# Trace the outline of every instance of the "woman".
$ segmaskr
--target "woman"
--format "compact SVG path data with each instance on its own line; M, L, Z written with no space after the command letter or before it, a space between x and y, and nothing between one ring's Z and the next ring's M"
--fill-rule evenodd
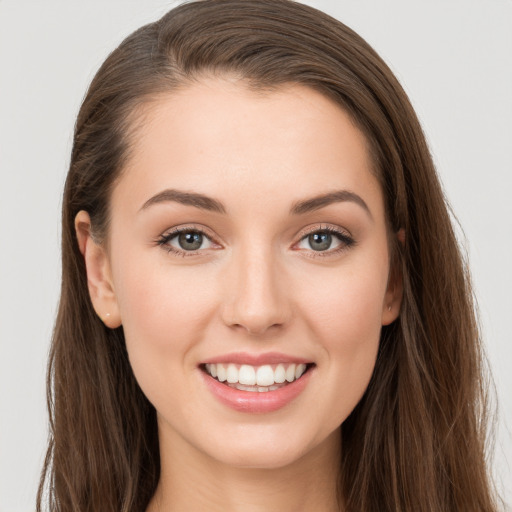
M469 284L425 139L407 97L385 64L363 40L344 25L309 7L283 0L225 1L187 3L131 35L112 53L94 78L79 114L63 205L63 285L50 362L52 433L38 501L48 479L51 510L325 510L495 510L484 458L483 400L478 336Z

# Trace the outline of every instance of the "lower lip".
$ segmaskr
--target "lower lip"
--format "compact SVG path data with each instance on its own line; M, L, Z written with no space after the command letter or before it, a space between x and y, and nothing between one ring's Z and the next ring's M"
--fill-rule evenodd
M256 413L266 413L278 410L290 403L304 390L309 381L313 369L311 368L298 379L277 390L262 392L255 392L239 390L222 383L201 370L201 373L206 384L212 394L223 404L239 412Z

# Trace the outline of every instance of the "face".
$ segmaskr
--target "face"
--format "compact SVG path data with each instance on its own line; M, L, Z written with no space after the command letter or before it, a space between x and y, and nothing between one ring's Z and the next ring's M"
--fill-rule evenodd
M112 194L109 246L105 259L90 257L91 295L97 312L112 326L122 322L131 365L140 386L157 411L161 446L180 446L185 454L195 453L237 467L279 467L319 450L337 438L338 429L362 397L374 369L381 327L397 317L400 300L398 284L389 282L390 261L382 191L373 173L365 138L341 108L312 89L291 85L269 93L251 91L238 81L210 79L160 98L147 106L130 160Z

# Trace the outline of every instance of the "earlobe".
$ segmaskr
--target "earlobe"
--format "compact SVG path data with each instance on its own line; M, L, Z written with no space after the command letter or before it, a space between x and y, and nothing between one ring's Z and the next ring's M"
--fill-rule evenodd
M392 265L388 282L388 285L383 306L382 321L382 325L388 325L395 321L399 317L403 294L403 282L401 270L399 268L398 261L395 260ZM404 229L400 229L396 234L399 244L404 245L405 241L405 233Z
M107 327L114 328L121 326L121 319L117 299L114 288L108 255L102 245L97 243L92 237L90 216L87 212L82 210L75 216L75 230L80 251L84 258L86 268L89 293L93 307L97 314Z
M383 307L382 320L382 325L388 325L395 321L399 316L402 299L402 288L401 285L399 290L395 286L391 293L388 292L386 295L386 300Z

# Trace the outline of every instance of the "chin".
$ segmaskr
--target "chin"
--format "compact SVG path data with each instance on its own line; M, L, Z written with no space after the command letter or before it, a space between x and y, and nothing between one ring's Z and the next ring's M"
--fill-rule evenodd
M336 442L339 437L338 433L339 429L329 435L319 437L307 435L303 432L295 432L295 436L289 432L285 435L278 433L269 436L268 430L262 426L259 434L253 425L252 435L245 435L242 439L226 436L230 443L217 443L213 445L217 447L214 453L210 451L209 455L221 463L232 467L252 469L265 469L270 470L283 468L291 465L302 459L310 456L314 457L317 452L325 448L332 450L331 444Z
M273 470L282 468L291 465L301 458L304 454L297 450L291 449L279 450L257 449L253 446L237 452L225 455L219 462L235 468L246 469Z

